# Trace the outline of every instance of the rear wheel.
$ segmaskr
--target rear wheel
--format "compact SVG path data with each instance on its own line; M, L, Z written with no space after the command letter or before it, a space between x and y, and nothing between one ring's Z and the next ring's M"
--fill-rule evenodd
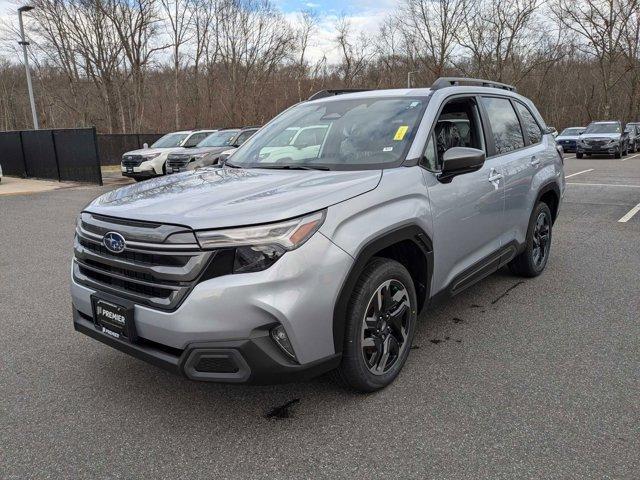
M390 259L374 258L369 262L355 286L350 299L348 310L342 361L335 373L336 377L349 388L362 392L372 392L383 388L393 382L404 365L410 350L414 335L417 317L416 311L417 301L413 281L407 269L400 263Z
M552 232L552 218L550 210L546 203L539 202L534 209L530 221L527 233L525 249L522 253L512 260L509 264L511 271L517 275L528 277L534 277L540 274L544 271L549 257L550 251Z

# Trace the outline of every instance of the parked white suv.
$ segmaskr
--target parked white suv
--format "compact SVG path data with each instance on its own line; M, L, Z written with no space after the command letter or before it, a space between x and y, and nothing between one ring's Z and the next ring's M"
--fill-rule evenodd
M166 172L165 165L168 154L177 149L194 147L208 136L218 130L213 129L206 130L196 130L180 131L166 134L149 147L127 152L122 156L121 169L122 175L133 178L138 181L165 174Z

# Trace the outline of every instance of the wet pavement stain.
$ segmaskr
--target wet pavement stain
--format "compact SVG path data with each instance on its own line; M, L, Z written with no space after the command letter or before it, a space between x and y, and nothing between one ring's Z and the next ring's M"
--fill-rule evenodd
M438 344L442 341L438 339L431 339L430 342L434 344Z
M418 345L412 345L410 348L410 350L413 350L420 349L420 346Z
M457 324L465 322L464 321L464 319L458 318L459 317L454 317L453 320L453 322Z
M491 302L492 305L496 304L496 303L509 294L512 290L525 283L524 281L520 281L510 287L503 293Z
M297 398L291 400L283 405L275 407L269 411L265 414L265 418L270 419L274 419L279 420L289 418L291 418L293 414L293 407L299 403L301 399Z

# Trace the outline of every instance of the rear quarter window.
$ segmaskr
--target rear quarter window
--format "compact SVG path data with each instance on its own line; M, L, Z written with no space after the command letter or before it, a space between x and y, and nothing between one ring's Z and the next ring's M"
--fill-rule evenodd
M542 131L540 127L528 108L519 102L515 102L516 108L517 109L523 124L522 126L525 134L528 137L530 144L536 144L542 141Z

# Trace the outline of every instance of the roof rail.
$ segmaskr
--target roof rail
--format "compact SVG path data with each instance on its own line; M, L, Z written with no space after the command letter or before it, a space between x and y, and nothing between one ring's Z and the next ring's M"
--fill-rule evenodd
M326 90L322 90L317 92L308 98L308 101L310 101L332 96L343 94L361 92L365 91L369 91L372 89L330 89Z
M440 77L432 84L431 89L436 90L452 86L468 85L473 86L479 86L495 88L516 92L516 87L506 84L489 80L463 77Z

